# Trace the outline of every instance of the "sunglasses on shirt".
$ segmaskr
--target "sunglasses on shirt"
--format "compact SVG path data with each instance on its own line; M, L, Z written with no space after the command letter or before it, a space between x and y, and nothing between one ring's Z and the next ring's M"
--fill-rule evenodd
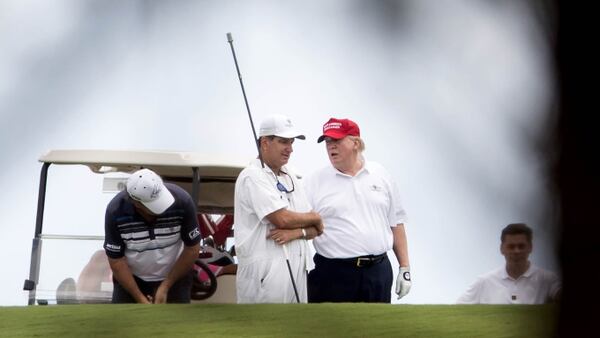
M294 182L292 178L288 173L281 171L280 172L286 175L290 178L290 180L292 183L292 189L290 190L287 189L279 180L277 176L278 175L275 175L277 182L276 186L278 190L282 192L289 193L293 192L295 189Z

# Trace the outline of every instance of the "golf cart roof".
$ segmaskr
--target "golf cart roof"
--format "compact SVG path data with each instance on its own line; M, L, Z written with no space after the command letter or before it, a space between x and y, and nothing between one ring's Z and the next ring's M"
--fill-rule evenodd
M98 173L115 172L132 172L141 168L151 169L161 176L174 177L191 177L191 168L199 168L201 177L223 177L236 178L248 161L221 156L208 155L190 152L156 151L103 150L51 150L40 157L39 161L45 163L86 165L94 172Z
M151 169L161 176L165 182L177 184L193 196L193 184L194 169L198 170L200 181L197 210L202 213L231 214L233 210L234 188L237 177L241 171L249 161L231 157L207 155L191 152L155 151L103 150L51 150L40 157L39 161L44 163L64 165L86 165L92 172L100 174L116 172L131 173L142 168Z

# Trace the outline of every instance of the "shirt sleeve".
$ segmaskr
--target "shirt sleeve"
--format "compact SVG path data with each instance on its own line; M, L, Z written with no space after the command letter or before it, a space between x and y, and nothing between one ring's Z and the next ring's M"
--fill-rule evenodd
M557 274L556 274L552 272L548 272L548 277L550 285L549 292L549 296L551 300L556 300L559 293L561 291L562 285L561 281Z
M250 175L245 177L243 183L243 188L248 199L245 201L256 214L259 219L262 220L268 215L280 209L287 207L287 202L283 200L283 198L274 184L272 184L264 172L260 172L259 175Z
M381 169L389 185L390 203L388 217L388 221L392 227L393 227L399 224L405 224L407 221L407 215L402 205L401 201L400 192L397 184L388 172L382 166Z
M482 280L479 277L457 300L457 304L477 304L481 301L479 301L479 296L478 296Z
M107 256L110 258L117 259L123 257L125 249L125 244L120 235L114 220L115 218L113 207L113 203L109 203L109 205L106 210L105 217L105 238L103 246Z
M180 232L182 240L186 246L193 246L200 242L201 238L201 234L199 228L196 209L193 200L190 195L185 192L181 198L182 207L184 212L181 232Z

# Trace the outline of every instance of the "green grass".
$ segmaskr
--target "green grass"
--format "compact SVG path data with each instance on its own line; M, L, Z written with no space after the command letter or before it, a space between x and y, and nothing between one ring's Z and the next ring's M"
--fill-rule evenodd
M355 337L547 337L553 336L557 307L552 305L413 305L355 304L220 305L210 304L176 305L104 305L64 305L21 307L0 307L0 337L85 337L159 337L163 338L180 337Z

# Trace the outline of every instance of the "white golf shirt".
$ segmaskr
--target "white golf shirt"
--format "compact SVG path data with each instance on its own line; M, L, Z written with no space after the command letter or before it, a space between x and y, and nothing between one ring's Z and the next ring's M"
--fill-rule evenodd
M315 211L321 215L325 229L323 234L313 240L313 244L318 254L328 258L347 258L373 254L381 254L393 249L393 236L391 228L406 221L406 214L400 202L399 190L387 171L380 164L366 160L362 169L354 176L347 175L330 166L325 167L314 174L308 179L307 190L309 201Z
M255 160L240 173L236 182L234 205L234 233L236 253L238 260L238 267L236 280L238 303L288 303L297 302L287 266L283 247L267 237L270 229L276 228L265 216L283 208L299 212L309 212L310 208L300 181L285 165L281 170L287 174L279 175L278 180L289 190L295 189L290 194L277 189L277 180L272 170L267 166L261 168L260 160ZM311 267L312 261L309 256L308 242L303 239L287 242L288 256L301 302L307 302L306 285L306 271Z
M531 264L529 268L523 275L516 279L509 276L504 266L480 276L456 302L460 304L542 304L555 297L561 288L561 284L558 276L554 273L537 267Z

